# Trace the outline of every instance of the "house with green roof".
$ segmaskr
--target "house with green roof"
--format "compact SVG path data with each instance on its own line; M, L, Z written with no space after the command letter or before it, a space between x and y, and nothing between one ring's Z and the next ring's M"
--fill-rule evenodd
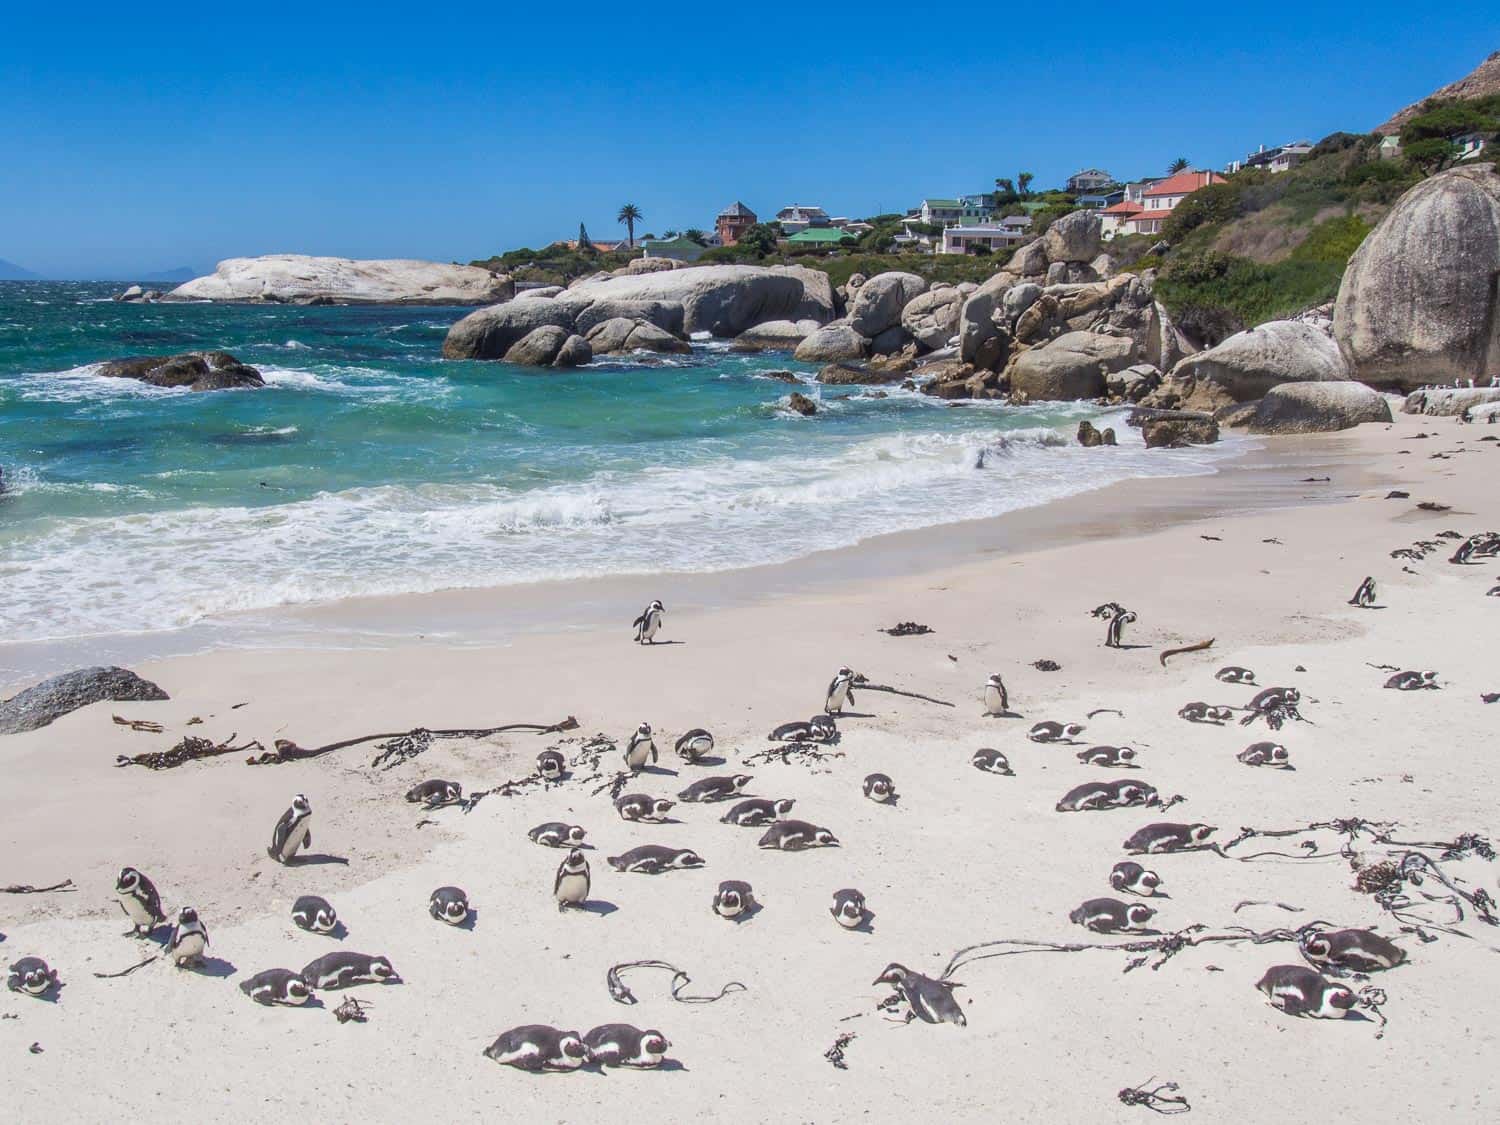
M644 256L650 258L665 258L683 262L696 262L708 248L683 235L669 240L656 240L642 241L640 245L644 252Z
M785 239L786 244L793 247L816 247L833 248L839 246L843 239L855 237L840 228L826 227L819 228L809 227Z

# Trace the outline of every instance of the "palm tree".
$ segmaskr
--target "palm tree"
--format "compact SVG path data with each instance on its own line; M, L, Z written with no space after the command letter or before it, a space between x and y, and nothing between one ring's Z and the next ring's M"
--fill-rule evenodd
M1190 167L1190 163L1188 159L1184 157L1179 157L1171 162L1168 169L1169 175L1174 175L1180 172L1187 171Z
M638 207L630 202L621 207L617 216L617 221L627 225L629 248L633 250L634 246L634 226L636 222L642 220L643 216Z
M707 246L707 236L705 232L700 229L694 228L690 228L682 232L683 237L701 246Z
M1020 195L1023 199L1028 197L1030 185L1034 179L1033 173L1027 172L1020 172L1017 177L1017 183Z

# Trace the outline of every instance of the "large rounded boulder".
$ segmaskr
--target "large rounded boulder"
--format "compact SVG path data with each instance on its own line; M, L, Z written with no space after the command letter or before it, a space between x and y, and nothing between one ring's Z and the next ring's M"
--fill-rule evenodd
M1392 417L1387 400L1375 390L1358 381L1314 383L1285 383L1272 388L1261 400L1249 425L1250 432L1260 434L1299 434L1340 431L1368 422L1391 423Z
M1126 369L1134 362L1134 343L1129 338L1082 331L1062 334L1044 345L1032 348L1019 355L1010 369L1012 392L1028 401L1090 399L1105 396L1107 375Z
M960 314L966 299L955 286L945 285L921 294L909 302L901 311L900 324L908 334L929 350L945 347L958 330Z
M1183 359L1170 372L1174 380L1194 379L1213 383L1234 403L1262 398L1272 387L1289 382L1333 382L1349 380L1348 366L1329 333L1314 325L1295 320L1268 322L1233 335L1216 346Z
M870 354L871 340L847 324L831 324L822 327L805 338L795 349L794 358L800 362L815 363L826 363L864 358Z
M510 301L478 310L461 319L450 328L443 346L443 357L450 359L499 359L505 356L512 346L537 329L547 325L573 332L574 310L554 300L531 299Z
M1052 223L1043 237L1042 242L1048 263L1070 262L1087 264L1101 253L1102 220L1098 212L1091 209L1083 209L1061 216Z
M1334 334L1354 378L1378 388L1406 392L1428 384L1500 376L1500 298L1496 280L1500 275L1500 173L1487 164L1450 170L1422 182L1406 192L1350 259L1339 289L1334 318Z
M927 281L916 274L898 271L888 271L872 277L859 287L849 307L848 319L852 327L863 336L874 337L900 323L905 306L927 290Z

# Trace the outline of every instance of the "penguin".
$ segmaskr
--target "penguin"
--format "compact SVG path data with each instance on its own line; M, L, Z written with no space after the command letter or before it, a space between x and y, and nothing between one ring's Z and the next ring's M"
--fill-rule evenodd
M631 849L618 856L608 857L607 862L614 868L623 873L659 874L674 869L690 869L703 867L706 863L698 854L690 849L679 849L658 845L642 845Z
M953 989L960 986L952 982L937 980L915 972L898 963L892 963L874 980L873 985L891 985L908 1007L908 1019L917 1018L928 1023L952 1023L966 1027L966 1017L953 995Z
M688 763L695 763L705 756L711 754L715 746L715 740L710 732L701 728L695 728L686 732L677 739L674 749L679 758Z
M132 930L127 932L127 936L148 937L155 925L165 921L158 891L149 878L135 868L127 866L121 869L115 885L115 893L125 914L132 925Z
M1063 724L1052 721L1044 721L1036 724L1030 729L1027 736L1031 741L1041 743L1070 742L1085 729L1083 725L1075 723Z
M583 843L587 832L580 826L571 826L561 822L546 822L529 830L528 836L532 841L541 845L555 848L566 847L575 847Z
M1190 722L1222 725L1233 718L1233 710L1225 706L1212 705L1199 701L1186 703L1178 712L1179 717Z
M429 912L433 918L453 926L461 925L471 914L467 894L460 888L452 886L445 886L432 891L429 902Z
M566 771L566 763L562 754L555 750L547 750L537 754L537 773L546 782L558 781L563 777Z
M297 794L289 807L281 816L274 827L272 840L267 850L269 856L278 863L285 864L300 850L311 846L310 820L313 811L305 795Z
M1122 768L1135 769L1134 761L1137 753L1131 747L1119 747L1104 745L1091 747L1077 753L1076 757L1082 763L1112 768Z
M208 932L193 907L183 907L179 912L178 917L164 946L164 951L178 968L202 966L204 952L209 942Z
M856 703L852 691L855 676L851 668L842 665L829 684L826 692L824 710L826 714L840 714L846 703L852 706Z
M1014 776L1014 772L1009 763L1005 754L998 749L988 748L982 748L974 752L971 758L971 764L983 771L1008 776Z
M737 803L721 818L721 822L739 826L754 827L768 825L789 814L795 804L795 799L781 799L749 798Z
M737 774L729 776L716 776L700 779L679 792L678 797L685 802L716 802L737 796L752 779L752 775Z
M1464 540L1449 559L1449 563L1464 565L1471 561L1482 541L1482 536L1474 535Z
M1180 823L1162 822L1148 825L1138 830L1124 841L1123 847L1132 854L1159 854L1183 850L1203 845L1211 834L1217 831L1217 827L1199 823L1188 824Z
M546 1025L520 1025L501 1033L492 1044L484 1049L483 1054L498 1063L531 1072L576 1070L586 1062L588 1051L577 1031L561 1031Z
M58 975L43 959L29 956L21 958L9 966L7 984L8 990L22 992L35 997L40 997L61 984Z
M838 924L845 929L856 929L864 923L868 915L865 898L861 892L852 888L846 888L834 892L830 913Z
M592 1029L582 1037L590 1061L604 1067L625 1067L637 1069L650 1069L660 1066L671 1044L661 1032L655 1029L643 1030L627 1024L606 1024Z
M1068 791L1054 808L1059 812L1096 810L1114 807L1116 800L1116 791L1110 783L1102 781L1095 781L1081 784Z
M653 763L657 762L657 750L649 723L642 722L629 739L623 753L626 768L633 772L639 772L649 761Z
M1138 930L1144 928L1157 911L1141 903L1127 903L1111 898L1098 898L1086 901L1069 913L1069 920L1097 933L1111 933L1128 930Z
M768 737L768 741L800 743L810 742L831 743L837 736L836 722L831 715L817 715L804 722L795 721L782 724L774 729Z
M554 886L554 895L560 912L570 907L581 908L587 901L591 885L591 879L589 865L583 852L573 848L557 869Z
M758 846L764 849L796 851L819 847L838 846L839 842L830 830L799 820L781 820L771 825L758 841Z
M1215 680L1226 683L1255 685L1255 673L1247 668L1236 666L1226 666L1215 673Z
M863 782L863 793L869 799L877 803L888 804L896 802L899 797L895 790L893 781L889 776L882 773L873 773L866 776Z
M405 801L413 803L423 802L428 808L436 808L444 805L456 803L462 799L462 787L459 783L436 779L429 779L418 784L406 792Z
M1137 615L1114 602L1109 602L1095 608L1090 615L1107 621L1105 647L1120 648L1122 645L1124 625L1137 621Z
M385 983L404 983L385 956L374 956L347 950L339 950L319 957L303 968L301 975L304 982L314 990L337 990L360 984Z
M632 624L635 631L635 641L639 644L654 644L654 638L661 626L665 610L661 601L653 600Z
M1239 722L1243 726L1249 725L1257 718L1264 718L1273 729L1278 729L1287 718L1301 719L1298 707L1301 698L1299 689L1287 687L1272 687L1262 691L1252 698L1246 709L1249 713Z
M1000 674L992 674L988 678L984 687L984 705L986 715L993 717L1009 714L1008 692Z
M308 1004L314 997L313 989L302 979L301 975L290 970L279 968L272 968L258 973L238 984L242 992L257 1003L267 1006L277 1005L300 1006Z
M1440 689L1440 685L1436 683L1437 673L1433 671L1403 671L1389 677L1383 686L1387 689L1404 691L1421 690L1435 690Z
M1343 1019L1356 1004L1355 994L1346 986L1329 981L1316 971L1299 965L1282 965L1269 968L1255 987L1266 995L1271 1005L1289 1015L1322 1019Z
M336 909L326 900L316 895L302 895L295 900L291 913L292 920L300 929L321 934L330 934L338 927L338 920Z
M665 799L652 798L648 795L636 793L622 796L613 803L622 820L633 821L659 822L666 819L676 802Z
M1336 930L1313 930L1304 934L1299 943L1302 954L1308 961L1321 969L1354 972L1365 974L1392 969L1404 963L1407 957L1406 952L1389 940L1367 929L1340 929Z
M1154 897L1161 884L1161 879L1157 874L1132 861L1122 861L1115 864L1110 873L1109 881L1112 888L1120 892L1136 894L1142 897Z
M1251 766L1267 766L1289 770L1293 769L1289 759L1289 754L1285 747L1272 742L1257 742L1248 746L1236 755L1238 761Z
M1157 806L1162 803L1158 791L1147 782L1130 780L1120 780L1109 783L1113 789L1114 807L1144 807Z
M742 881L731 880L721 882L713 899L712 908L717 915L730 920L747 916L755 909L758 904L750 884Z
M1348 604L1361 608L1370 608L1375 602L1377 594L1375 581L1372 576L1366 576L1360 584Z

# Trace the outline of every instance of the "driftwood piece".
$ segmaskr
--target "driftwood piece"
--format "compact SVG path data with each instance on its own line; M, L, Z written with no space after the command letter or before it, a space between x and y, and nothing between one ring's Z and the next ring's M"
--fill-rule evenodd
M147 752L131 756L118 755L115 763L117 767L137 765L153 770L174 768L189 761L209 758L256 749L265 750L259 740L252 740L242 745L233 745L238 733L233 733L219 744L203 737L187 736L167 751Z
M516 723L484 728L431 729L420 727L405 731L373 733L342 740L313 748L303 748L291 740L279 739L274 742L275 750L246 759L249 765L280 764L289 761L311 759L339 750L370 742L408 740L413 745L422 744L409 757L421 752L434 739L478 739L501 733L523 731L546 734L577 729L578 722L572 715L560 722L551 724ZM391 756L397 756L400 751L392 751ZM383 760L379 756L373 765Z
M57 884L41 887L30 885L11 885L0 888L0 893L11 894L33 894L59 892L68 892L77 891L76 887L71 879L67 879Z
M160 955L153 955L121 971L112 973L94 972L93 977L101 979L117 979L127 976L141 968L158 960Z
M953 703L928 696L920 693L912 692L886 685L873 683L860 675L855 677L852 686L861 690L883 692L916 699L947 707L955 707Z
M1163 650L1159 655L1159 660L1162 667L1166 667L1167 661L1172 656L1205 650L1213 645L1215 638L1209 638L1208 640L1185 646Z

